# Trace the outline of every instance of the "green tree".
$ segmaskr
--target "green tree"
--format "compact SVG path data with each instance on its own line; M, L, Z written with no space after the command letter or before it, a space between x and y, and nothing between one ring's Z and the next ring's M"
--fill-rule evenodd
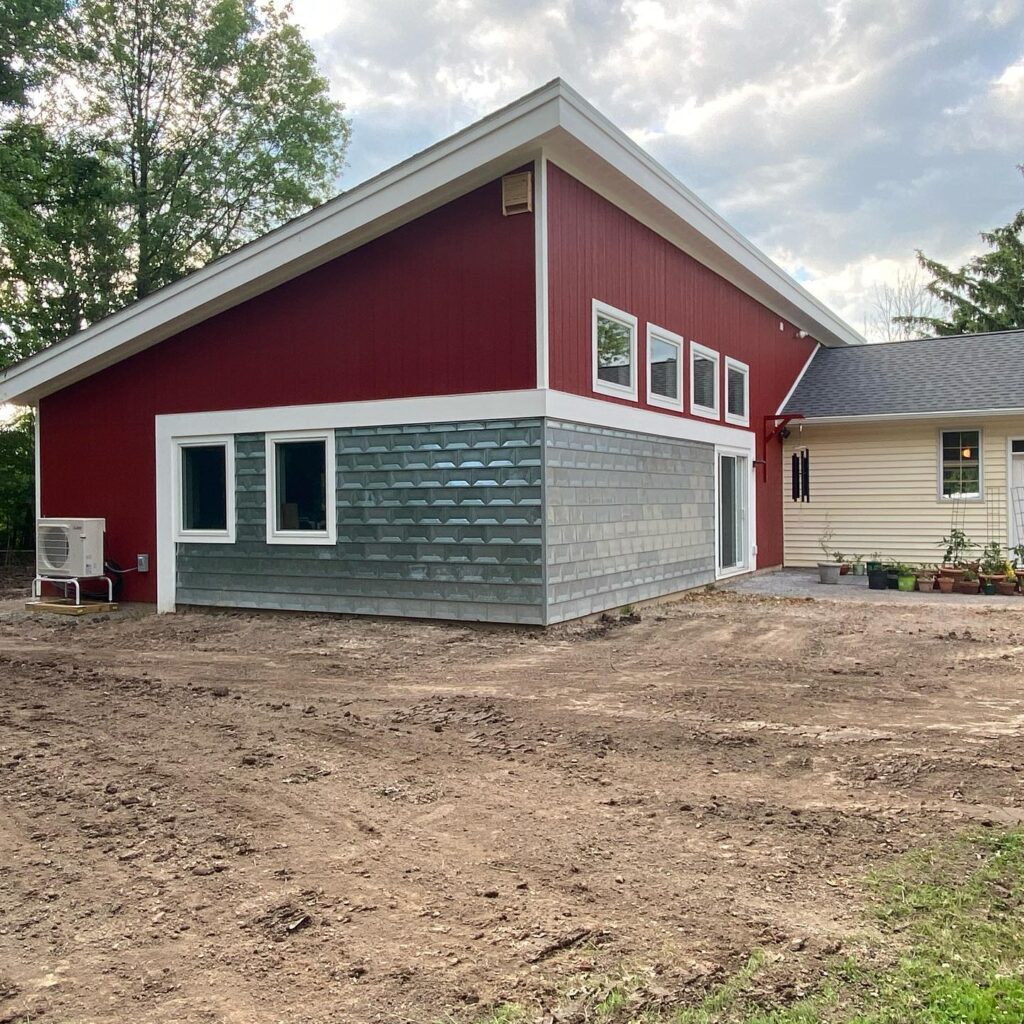
M951 269L917 251L918 262L932 277L927 289L944 307L945 315L909 315L893 317L896 322L906 325L922 335L951 335L1024 328L1024 209L1006 225L980 235L991 251L974 257L958 270Z
M53 342L78 331L110 311L113 295L123 295L132 283L125 252L126 234L120 219L123 191L116 165L98 154L98 147L75 135L60 141L50 136L43 126L17 118L0 131L0 265L0 367L6 366Z
M34 421L31 413L25 413L6 425L0 425L0 550L28 548L32 546L34 519Z
M29 90L54 71L54 56L60 50L59 35L62 20L67 8L67 0L5 0L0 6L0 107L22 107L27 105Z
M81 110L82 130L100 136L123 171L126 199L122 213L129 234L133 297L140 298L325 199L340 172L351 128L339 104L331 100L312 51L290 19L290 9L238 0L78 0L74 14L84 50L60 109L68 119Z

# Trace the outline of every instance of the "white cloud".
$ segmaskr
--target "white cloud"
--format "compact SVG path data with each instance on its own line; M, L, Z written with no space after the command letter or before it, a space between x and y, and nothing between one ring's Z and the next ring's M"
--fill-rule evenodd
M971 252L979 230L1004 223L1024 201L1017 165L1024 157L1024 0L785 0L422 0L296 1L295 14L314 42L335 93L354 117L354 135L344 185L353 184L560 74L768 253L799 273L807 286L859 326L874 282L911 265L915 248L952 263Z

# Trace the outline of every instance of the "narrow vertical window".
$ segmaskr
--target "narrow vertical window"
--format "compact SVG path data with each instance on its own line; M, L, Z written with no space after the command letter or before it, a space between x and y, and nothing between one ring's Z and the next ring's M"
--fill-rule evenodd
M229 543L234 542L235 524L233 437L210 437L181 439L174 441L177 451L176 488L177 517L175 535L178 541Z
M696 415L716 419L720 418L719 409L719 354L715 351L699 344L690 342L690 364L691 386L690 390L691 412Z
M725 362L726 368L726 385L725 389L726 407L726 421L736 425L749 426L749 368L746 364L734 359L727 357Z
M636 363L637 333L637 320L634 316L595 300L592 305L593 390L599 393L636 400L637 396Z
M334 456L332 435L327 433L316 435L267 435L268 541L279 543L333 543L336 535L334 489Z
M946 499L980 499L982 495L981 433L976 430L944 430L940 432L939 453L939 497Z
M647 330L647 400L649 404L675 410L682 410L682 362L683 340L680 336L649 324Z

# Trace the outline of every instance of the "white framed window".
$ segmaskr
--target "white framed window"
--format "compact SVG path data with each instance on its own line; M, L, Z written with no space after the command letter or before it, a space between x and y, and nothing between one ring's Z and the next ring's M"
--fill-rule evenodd
M229 435L212 435L175 439L174 446L175 525L174 538L180 542L217 543L234 543L236 531L234 438Z
M690 346L690 410L693 415L714 419L720 419L719 404L720 384L719 379L720 355L717 351L691 341Z
M336 456L333 430L320 431L291 431L266 434L267 543L279 544L335 544L337 535L336 488Z
M749 426L749 365L729 357L725 358L725 421L734 425Z
M967 429L941 429L938 438L938 500L963 500L982 501L983 495L982 431L977 428Z
M647 345L647 401L651 405L673 410L681 411L683 407L682 386L682 366L684 341L682 337L648 322L646 339Z
M598 393L637 401L637 317L597 300L593 300L592 309L593 390Z

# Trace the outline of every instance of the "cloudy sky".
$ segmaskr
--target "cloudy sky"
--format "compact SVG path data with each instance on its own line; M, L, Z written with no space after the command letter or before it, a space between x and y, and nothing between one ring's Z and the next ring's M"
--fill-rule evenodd
M978 230L1004 223L1024 204L1024 182L1015 166L1024 161L1024 0L702 0L674 3L663 0L294 0L295 16L314 45L337 98L346 102L355 126L343 185L347 188L560 74L739 229L861 330L874 285L913 263L914 249L957 263L979 248Z

